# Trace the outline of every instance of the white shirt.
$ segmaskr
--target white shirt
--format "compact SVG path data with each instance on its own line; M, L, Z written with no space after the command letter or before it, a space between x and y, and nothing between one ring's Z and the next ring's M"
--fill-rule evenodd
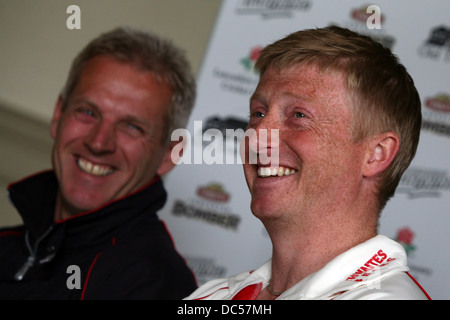
M339 255L318 271L305 278L276 298L278 300L308 300L312 299L321 300L325 299L344 300L362 299L366 300L387 299L431 299L423 289L408 273L406 252L400 244L382 235L379 235ZM227 279L218 279L207 282L186 298L186 300L198 299L219 300L229 300L234 299L250 300L255 299L266 286L271 278L271 259L253 272L244 272ZM235 297L239 292L239 296Z

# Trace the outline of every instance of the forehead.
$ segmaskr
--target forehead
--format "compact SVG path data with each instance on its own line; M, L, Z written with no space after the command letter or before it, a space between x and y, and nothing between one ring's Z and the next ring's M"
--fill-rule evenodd
M338 72L323 71L313 65L300 65L282 69L277 69L270 66L261 78L255 93L251 99L275 100L296 98L301 99L307 102L313 102L325 105L348 105L348 97L344 79L344 75Z
M113 57L105 55L100 55L92 58L85 62L80 72L79 78L76 84L77 90L81 86L100 86L111 88L112 92L122 87L127 86L136 90L141 90L150 93L156 91L154 94L159 96L158 89L166 89L163 91L171 91L168 85L157 78L153 72L142 70L132 63L120 61Z
M72 94L71 98L75 99L79 98L88 99L94 104L96 104L100 107L110 107L111 110L133 111L154 112L167 109L171 102L172 96L172 90L166 83L158 81L152 72L139 70L134 66L117 60L108 56L99 56L90 59L85 64Z

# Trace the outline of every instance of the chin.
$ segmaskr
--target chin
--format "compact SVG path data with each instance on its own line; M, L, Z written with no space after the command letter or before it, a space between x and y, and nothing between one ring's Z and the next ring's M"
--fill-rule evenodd
M264 204L265 203L254 201L252 201L251 206L251 210L254 216L261 220L265 218L268 218L272 216L274 211L272 210L274 209L269 206Z
M101 207L110 200L103 198L93 198L91 194L85 194L76 196L75 197L73 193L70 197L66 197L64 203L66 204L67 208L72 214L76 214L96 209Z

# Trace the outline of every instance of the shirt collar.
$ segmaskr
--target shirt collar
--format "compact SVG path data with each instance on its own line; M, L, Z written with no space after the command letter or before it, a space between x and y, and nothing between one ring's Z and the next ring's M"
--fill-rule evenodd
M382 235L379 235L361 244L354 247L336 257L321 269L305 278L279 296L278 299L294 300L303 299L322 299L331 298L335 295L353 288L374 283L391 272L400 271L408 271L406 264L406 254L402 246L396 242ZM229 279L229 291L231 297L247 286L257 283L262 283L265 287L271 278L271 265L272 261L268 260L262 266L250 273L242 273Z

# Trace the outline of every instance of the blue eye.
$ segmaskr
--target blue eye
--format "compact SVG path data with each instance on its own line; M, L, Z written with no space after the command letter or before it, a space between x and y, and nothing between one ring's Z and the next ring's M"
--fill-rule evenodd
M251 115L251 117L255 117L257 118L262 117L260 118L265 117L265 114L261 112L257 111L255 112Z
M129 124L129 128L139 131L143 131L142 130L139 126L133 124Z
M89 116L94 116L94 112L91 109L87 108L81 107L76 110L79 113Z
M77 119L84 121L90 121L96 118L96 114L95 111L94 111L89 108L83 107L79 107L75 109L75 115Z
M133 124L128 124L128 129L135 133L139 134L143 134L144 132L144 131L140 126Z
M94 112L91 110L85 109L87 110L83 110L83 111L86 115L93 116L94 116Z
M304 114L300 112L295 112L295 118L305 118L305 114Z

